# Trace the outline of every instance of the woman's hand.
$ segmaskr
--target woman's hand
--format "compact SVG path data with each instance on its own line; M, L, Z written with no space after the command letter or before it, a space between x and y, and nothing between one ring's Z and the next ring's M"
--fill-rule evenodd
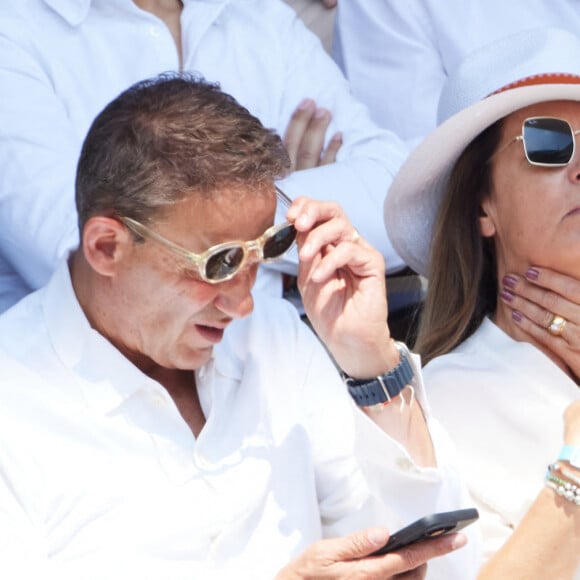
M384 545L388 538L387 529L373 528L341 538L321 540L313 544L278 574L275 580L312 580L367 579L385 580L394 579L417 580L425 578L427 567L426 562L432 558L443 555L465 545L466 539L464 535L453 534L419 543L384 556L367 557L372 553Z
M390 335L387 323L387 306L385 282L385 268L383 256L363 239L354 228L339 205L329 202L318 202L302 197L294 201L287 214L288 219L293 222L298 232L299 260L298 284L306 312L313 327L342 369L351 376L363 378L380 375L396 365L399 359L398 353L389 340Z
M576 377L580 377L580 281L546 268L532 267L522 276L511 273L503 277L500 298L512 311L512 318L519 328L562 360ZM558 328L550 330L550 326L556 314L566 320L559 335L553 332Z

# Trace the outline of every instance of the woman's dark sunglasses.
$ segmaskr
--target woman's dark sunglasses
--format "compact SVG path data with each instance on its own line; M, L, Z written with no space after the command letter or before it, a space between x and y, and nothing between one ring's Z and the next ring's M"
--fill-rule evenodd
M256 253L259 261L270 262L282 257L292 246L296 238L296 231L293 225L287 222L269 227L257 240L247 241L234 241L221 243L213 246L201 254L194 253L168 240L134 219L127 217L119 217L125 226L138 236L158 242L174 254L186 259L189 263L193 265L201 278L206 282L214 284L230 280L240 271L251 254ZM280 189L276 188L277 197L284 205L289 206L292 202Z
M499 154L516 141L522 141L526 158L531 165L547 167L560 167L568 165L574 156L575 148L575 137L580 131L574 131L571 126L566 120L550 117L531 117L523 121L521 134L515 137L493 154L492 158Z

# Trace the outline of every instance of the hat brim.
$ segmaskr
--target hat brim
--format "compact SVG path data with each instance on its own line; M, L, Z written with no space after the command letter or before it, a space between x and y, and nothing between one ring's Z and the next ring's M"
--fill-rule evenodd
M520 87L492 95L462 110L444 122L425 138L403 164L390 188L384 204L384 218L389 237L395 249L408 266L423 276L427 275L434 224L443 193L452 170L458 159L469 143L484 130L498 120L517 110L536 103L559 100L580 101L580 84L547 84Z

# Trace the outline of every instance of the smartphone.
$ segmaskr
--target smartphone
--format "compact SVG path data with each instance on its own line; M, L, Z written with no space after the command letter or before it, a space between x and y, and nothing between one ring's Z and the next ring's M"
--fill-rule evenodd
M387 544L372 554L372 556L382 555L402 548L418 542L435 538L447 534L456 532L477 520L479 516L477 509L473 508L464 509L446 512L436 513L426 516L399 530L390 536Z

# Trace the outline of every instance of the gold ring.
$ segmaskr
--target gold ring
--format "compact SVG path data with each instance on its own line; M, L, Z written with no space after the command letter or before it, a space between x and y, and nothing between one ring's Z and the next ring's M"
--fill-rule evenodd
M565 318L559 315L554 314L547 328L548 332L553 336L558 336L562 335L565 326L567 322Z

